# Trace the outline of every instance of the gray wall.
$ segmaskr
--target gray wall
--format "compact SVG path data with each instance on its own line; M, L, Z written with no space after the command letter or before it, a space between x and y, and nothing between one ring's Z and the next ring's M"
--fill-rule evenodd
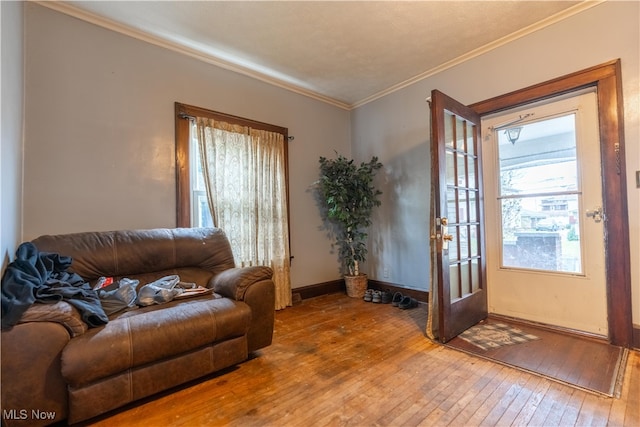
M379 157L384 166L383 172L376 177L382 191L382 204L374 214L374 224L369 231L369 256L364 268L372 278L410 288L426 290L429 282L429 204L430 190L429 110L425 91L409 89L392 94L352 111L353 154L356 159L367 159L374 155Z
M0 252L2 259L2 269L14 258L15 250L21 241L22 221L22 172L23 158L22 154L23 132L23 122L24 72L23 67L24 51L23 47L24 15L22 2L4 2L0 3L1 27L1 105L0 109L1 125L0 156Z
M381 183L384 194L383 207L371 232L371 259L366 267L371 277L417 289L427 289L429 273L428 261L429 237L428 231L430 158L430 121L428 105L425 101L432 89L438 89L465 104L470 104L619 58L622 62L628 198L630 226L633 312L634 324L640 324L640 198L635 183L635 171L640 170L640 35L639 30L640 2L605 2L584 12L518 39L361 107L352 112L353 153L357 159L366 159L375 153L386 166L386 175ZM382 279L386 268L390 277Z
M176 223L174 148L174 102L180 102L287 127L295 139L289 146L290 164L291 248L295 259L292 266L292 283L294 287L334 280L339 277L337 258L320 228L321 221L309 186L318 178L318 156L331 156L335 149L350 156L350 123L349 112L309 98L79 20L29 2L26 6L26 109L24 207L24 240L40 235L93 230L164 227L173 227Z

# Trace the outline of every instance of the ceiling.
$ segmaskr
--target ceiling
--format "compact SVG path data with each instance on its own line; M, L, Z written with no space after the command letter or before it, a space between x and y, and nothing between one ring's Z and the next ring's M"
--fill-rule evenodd
M42 5L122 33L196 57L203 60L348 109L356 107L516 38L550 25L600 2L564 1L238 1L99 1L38 2Z

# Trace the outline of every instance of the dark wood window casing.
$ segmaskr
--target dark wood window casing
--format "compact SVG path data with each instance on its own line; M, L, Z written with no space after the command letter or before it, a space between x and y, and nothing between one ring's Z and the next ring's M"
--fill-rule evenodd
M175 107L175 150L176 172L176 221L177 227L191 227L191 194L189 146L190 124L190 119L196 117L204 117L257 129L279 133L284 136L285 164L285 177L287 184L286 192L287 200L287 209L289 213L289 190L288 182L289 178L288 157L288 129L286 128L226 114L176 102Z

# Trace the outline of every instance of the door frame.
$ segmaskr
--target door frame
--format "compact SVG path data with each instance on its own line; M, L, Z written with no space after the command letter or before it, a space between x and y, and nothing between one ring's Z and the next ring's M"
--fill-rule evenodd
M608 321L608 340L612 344L630 348L633 343L631 292L630 251L626 177L622 88L621 75L621 60L617 59L580 71L470 105L480 116L491 114L589 87L597 87L600 146L602 167L603 207L606 217L604 224L605 240L605 259Z

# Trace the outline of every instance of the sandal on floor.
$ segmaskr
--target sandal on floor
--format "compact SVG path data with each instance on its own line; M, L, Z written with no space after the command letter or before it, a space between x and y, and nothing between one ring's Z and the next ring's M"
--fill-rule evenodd
M411 297L407 296L405 296L399 304L398 307L401 309L409 309L417 307L418 304L417 300Z
M393 296L392 301L392 305L397 307L402 300L403 299L403 295L399 292L396 292Z

